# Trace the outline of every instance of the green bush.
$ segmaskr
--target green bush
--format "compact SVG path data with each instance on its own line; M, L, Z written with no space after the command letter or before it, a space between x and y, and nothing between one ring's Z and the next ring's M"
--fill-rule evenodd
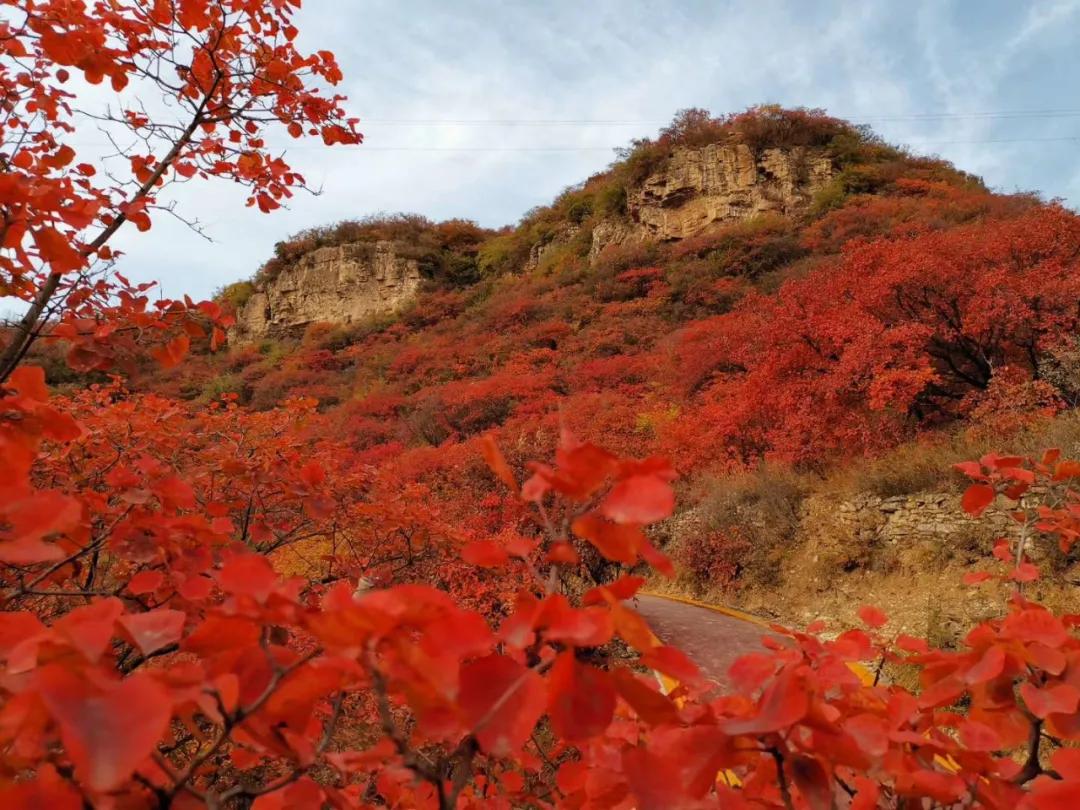
M210 379L202 386L197 398L198 402L208 403L220 400L222 395L231 393L239 395L242 401L245 397L245 385L239 376L235 374L221 374Z
M240 311L255 292L256 288L253 282L249 280L242 280L225 286L217 290L213 295L214 300L228 305L235 311Z

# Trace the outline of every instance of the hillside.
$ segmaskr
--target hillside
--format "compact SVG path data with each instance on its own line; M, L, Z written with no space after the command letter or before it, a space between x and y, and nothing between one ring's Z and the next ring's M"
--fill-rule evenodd
M833 575L902 577L932 558L943 582L949 532L925 526L899 546L881 533L889 511L868 515L867 499L929 494L955 499L949 465L1023 435L1032 447L1046 431L1072 436L1067 410L1080 390L1073 339L1080 291L1080 218L1030 195L1000 195L944 161L914 157L861 129L816 112L762 108L718 120L690 110L654 139L634 142L612 166L497 234L463 222L433 223L417 216L377 217L309 232L282 243L253 281L222 292L239 309L241 326L226 354L201 354L179 369L139 378L139 384L172 396L208 402L228 393L257 411L298 396L318 399L322 430L347 444L361 466L374 465L386 491L418 484L448 510L464 510L461 495L483 479L475 440L493 430L514 465L546 455L564 428L623 454L672 458L682 478L683 513L664 534L685 570L680 587L698 593L719 591L773 614L802 619L822 608ZM841 527L822 542L820 511L858 511L873 530ZM925 621L927 605L912 606L911 622ZM370 300L369 281L390 295ZM869 581L853 588L889 588Z
M846 15L768 14L746 31L732 14L601 15L600 25L515 10L351 15L341 5L251 0L157 0L153 3L7 2L0 53L6 139L0 162L0 296L11 313L0 330L0 808L214 810L652 810L966 807L1049 810L1080 806L1080 263L1080 215L1032 194L1001 195L945 161L918 157L824 111L763 106L721 117L686 109L654 137L632 141L609 167L500 230L406 213L363 215L283 238L253 275L202 301L166 298L145 273L199 280L193 214L224 224L240 201L258 218L294 202L322 174L340 212L359 194L491 204L483 170L533 161L417 161L415 154L503 131L575 133L628 122L564 117L646 109L698 82L722 95L721 70L739 85L897 100L875 71L917 67ZM1008 21L994 84L1032 75L1026 58L1064 18L1039 12ZM1065 110L944 115L904 119L991 132L1072 116ZM730 28L750 47L814 69L761 85L780 62L743 59L715 33ZM943 66L929 49L934 91L910 94L928 104L940 98ZM659 33L660 47L638 51L635 26ZM342 92L363 88L365 120ZM532 56L539 87L513 68ZM805 62L791 33L823 57ZM700 21L703 38L671 36ZM1010 177L1046 177L1026 163Z

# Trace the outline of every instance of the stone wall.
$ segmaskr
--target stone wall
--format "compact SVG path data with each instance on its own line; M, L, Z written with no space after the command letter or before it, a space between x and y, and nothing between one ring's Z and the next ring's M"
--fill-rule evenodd
M962 511L958 494L932 492L883 498L866 492L846 499L833 496L812 496L804 501L801 511L802 533L815 540L825 532L837 539L867 545L892 545L930 541L943 544L958 538L968 538L974 533L992 535L1008 529L1008 519L996 513L992 513L976 521Z
M395 311L414 297L420 284L421 276L417 261L402 255L402 247L390 242L381 241L374 243L355 243L317 249L305 255L252 295L238 314L234 336L240 340L257 339L266 335L292 331L314 322L350 323L375 315Z

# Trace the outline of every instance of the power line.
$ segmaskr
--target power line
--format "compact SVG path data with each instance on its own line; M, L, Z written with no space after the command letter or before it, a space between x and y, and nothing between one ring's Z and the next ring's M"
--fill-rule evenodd
M374 146L360 145L360 150L370 152L564 152L612 152L624 146L546 146L498 147L456 146L438 147L406 146ZM903 141L904 145L915 146L973 144L1071 142L1080 142L1080 135L1074 136L1052 137L933 140L921 140ZM303 149L316 147L298 147Z
M617 119L559 118L546 119L542 118L361 118L361 125L398 126L644 126L669 124L671 120L621 118ZM865 122L917 121L1018 119L1039 118L1064 118L1080 116L1080 109L1061 108L1059 109L984 111L980 112L931 112L904 114L838 115L834 116L842 119Z

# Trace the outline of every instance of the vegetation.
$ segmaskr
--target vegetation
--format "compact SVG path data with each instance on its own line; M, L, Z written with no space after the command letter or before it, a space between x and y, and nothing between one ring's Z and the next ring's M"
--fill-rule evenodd
M549 254L532 274L475 279L482 265L498 271L513 242L484 255L476 226L395 217L338 226L302 239L362 241L409 233L435 282L400 319L345 329L313 324L301 339L221 350L229 318L215 302L147 302L146 289L86 273L123 221L149 227L147 209L165 173L223 175L252 187L252 203L269 212L300 178L262 148L267 122L335 144L359 142L350 118L314 85L341 79L331 54L296 52L291 4L238 0L100 4L6 1L0 80L6 90L1 287L33 304L0 359L0 807L220 808L741 807L981 807L1053 810L1080 800L1080 637L1077 616L1032 601L1042 559L1074 555L1080 533L1080 463L1057 450L1031 455L986 454L953 467L969 482L960 503L973 520L1000 509L1010 529L992 546L993 567L969 572L964 583L995 595L997 610L948 648L896 631L877 607L859 608L860 627L798 630L735 663L723 696L683 651L658 639L630 604L649 576L673 578L676 567L655 541L675 509L677 477L738 474L714 502L699 543L675 549L694 575L715 579L770 576L807 475L855 455L879 457L904 438L960 429L1006 441L1065 408L1073 394L1080 218L1055 205L999 203L974 183L931 177L860 132L813 112L761 110L719 122L688 114L660 138L690 144L725 133L759 149L776 142L887 156L894 178L823 207L817 226L761 219L675 246L642 245L605 252L590 272L573 249ZM156 86L170 104L135 104L123 119L142 145L171 137L160 156L130 155L135 184L98 187L59 136L68 128L68 67L121 91L132 76ZM530 237L580 229L619 197L598 179L526 219ZM135 371L57 394L27 354L55 304L45 347L65 343L75 371ZM865 194L910 195L915 187L976 215L945 215L952 205L875 207ZM187 126L146 118L143 109L191 111ZM910 681L881 681L859 662L911 672ZM162 64L179 68L177 84L154 83ZM656 689L654 672L675 681L672 693ZM283 263L310 248L282 247Z
M417 260L424 277L442 285L459 286L475 283L479 278L478 254L481 246L492 234L472 222L465 220L449 220L436 223L416 214L378 214L355 220L346 220L333 225L305 230L275 245L275 255L259 269L253 281L255 288L261 288L271 282L286 268L294 265L303 256L318 249L356 243L369 244L385 241L394 242L399 255Z

